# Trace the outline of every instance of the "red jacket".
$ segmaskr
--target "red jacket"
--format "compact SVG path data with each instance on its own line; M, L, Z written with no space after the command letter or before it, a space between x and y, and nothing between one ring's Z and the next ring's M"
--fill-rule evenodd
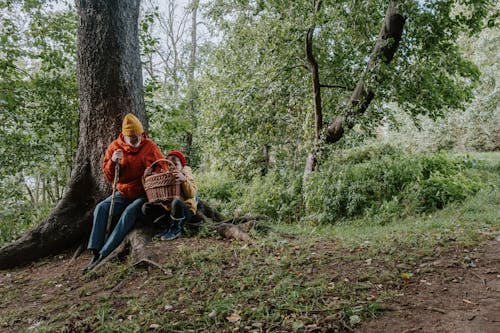
M158 146L144 134L139 147L133 147L125 143L123 135L121 133L118 138L109 145L106 151L103 163L103 171L106 178L109 182L113 182L116 164L111 159L114 151L120 148L123 152L123 157L120 164L119 178L117 182L117 190L128 199L135 199L145 194L142 181L144 170L152 164L156 160L164 158Z

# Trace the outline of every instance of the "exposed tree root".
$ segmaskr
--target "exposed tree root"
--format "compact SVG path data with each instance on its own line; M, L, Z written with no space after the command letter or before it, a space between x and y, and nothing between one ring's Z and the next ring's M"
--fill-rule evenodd
M72 265L81 254L85 251L86 247L87 241L82 241L78 247L75 251L72 257L69 262L69 265Z
M236 225L228 223L221 223L217 224L217 230L219 234L225 238L239 240L251 243L253 241L252 240L248 233L243 230L239 225Z
M156 267L166 274L168 273L158 262L158 256L147 246L150 242L153 236L157 231L152 223L144 222L140 221L132 231L128 234L117 248L97 265L93 270L99 270L108 262L116 259L121 260L129 255L133 264L129 267ZM253 241L249 233L257 224L259 220L267 220L268 216L262 215L237 217L226 219L219 213L204 201L201 208L189 224L185 225L186 229L198 231L203 222L207 223L210 218L214 222L209 223L207 226L216 230L218 234L227 239L238 240L252 244ZM83 251L86 243L82 243L75 252L72 260L76 259ZM205 213L212 217L209 218Z

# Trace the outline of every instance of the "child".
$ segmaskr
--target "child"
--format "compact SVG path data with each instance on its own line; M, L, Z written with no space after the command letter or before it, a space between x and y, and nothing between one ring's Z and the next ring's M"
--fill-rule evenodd
M180 151L172 150L167 154L166 159L172 161L176 168L171 172L181 184L181 193L180 197L176 197L170 202L161 202L161 204L167 212L167 221L169 225L166 230L153 237L163 240L173 240L180 236L183 225L191 220L197 209L197 203L196 198L197 188L195 184L191 168L186 165L186 158ZM153 208L151 203L145 203L142 208L144 214L149 215Z

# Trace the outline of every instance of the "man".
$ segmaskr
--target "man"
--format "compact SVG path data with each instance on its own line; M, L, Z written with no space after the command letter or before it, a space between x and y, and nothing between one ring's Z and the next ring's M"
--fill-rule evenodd
M88 245L88 249L92 251L94 256L84 270L84 274L93 269L119 245L127 234L133 227L141 210L142 204L146 201L146 197L142 182L144 170L157 160L163 158L161 151L155 143L148 138L139 119L130 113L123 118L121 134L107 147L103 163L103 170L105 178L110 182L114 180L116 163L121 164L114 199L113 216L120 216L116 225L107 239L105 239L109 212L113 196L110 196L96 206L94 213L93 226Z

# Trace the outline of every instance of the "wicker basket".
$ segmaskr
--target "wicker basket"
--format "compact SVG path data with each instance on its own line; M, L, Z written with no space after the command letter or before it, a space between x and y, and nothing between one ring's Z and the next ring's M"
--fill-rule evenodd
M175 169L175 165L170 160L164 159L160 159L151 164L144 172L143 181L144 188L149 202L170 201L176 196L180 196L181 191L180 184L175 177L170 171L165 171L161 170L158 174L154 172L154 166L158 163L163 161L169 163L169 168Z

